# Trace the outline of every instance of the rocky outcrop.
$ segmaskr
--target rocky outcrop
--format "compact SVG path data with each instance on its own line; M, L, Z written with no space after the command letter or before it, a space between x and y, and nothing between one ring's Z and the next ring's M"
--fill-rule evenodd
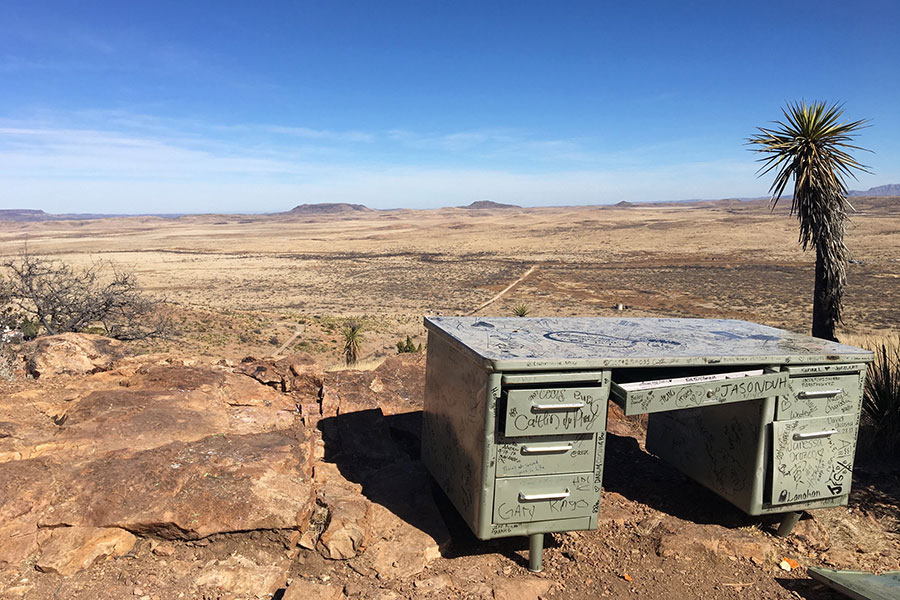
M217 533L265 529L296 529L308 520L315 499L310 475L311 447L306 431L281 431L247 435L211 435L195 442L177 442L138 453L114 452L103 458L85 463L79 468L57 475L54 510L42 517L40 525L47 527L66 525L101 527L117 526L137 534L172 539L198 539Z
M386 415L405 413L422 409L424 394L424 375L425 353L404 353L389 358L372 371L339 371L326 373L321 402L321 415L325 417L378 408Z
M77 333L64 333L57 335L41 337L25 345L26 372L33 377L53 377L59 375L78 375L109 370L116 361L124 356L124 350L122 342L96 335Z
M236 370L282 393L288 393L303 399L316 401L319 397L325 374L323 370L309 354L294 354L280 359L256 359L252 357L245 358Z
M18 563L34 553L46 570L69 574L122 547L122 540L134 535L171 539L200 539L214 534L255 530L303 530L316 503L312 476L316 433L300 425L295 403L288 396L224 368L151 358L142 363L124 359L114 369L62 380L62 385L47 386L40 381L22 381L14 394L0 394L0 539L0 563Z
M232 369L161 357L123 358L119 353L85 350L85 339L102 349L105 343L81 336L70 344L58 341L33 351L41 376L78 372L49 387L41 382L24 380L11 395L0 396L0 497L10 499L0 504L0 562L17 564L32 555L42 571L71 575L106 557L124 554L142 537L151 538L153 555L170 556L176 551L171 542L201 542L215 535L259 531L294 531L298 543L329 560L350 560L354 569L383 578L406 578L420 573L450 538L433 498L427 474L417 460L419 420L423 392L424 354L410 354L389 359L375 371L347 371L326 374L305 354L277 360L249 360ZM230 557L207 564L197 586L241 592L240 581L255 569L253 556ZM76 370L53 367L46 349L68 350L92 357ZM285 570L280 567L257 577L256 590L273 586ZM324 452L315 449L324 439ZM320 428L311 427L325 416Z

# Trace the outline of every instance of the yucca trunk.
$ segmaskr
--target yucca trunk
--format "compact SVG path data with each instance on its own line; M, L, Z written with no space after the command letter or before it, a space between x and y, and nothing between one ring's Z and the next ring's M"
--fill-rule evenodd
M837 341L834 333L839 313L839 307L835 306L834 294L829 292L834 289L835 282L830 281L829 271L825 265L825 254L821 248L817 247L816 256L812 324L812 336L833 341Z

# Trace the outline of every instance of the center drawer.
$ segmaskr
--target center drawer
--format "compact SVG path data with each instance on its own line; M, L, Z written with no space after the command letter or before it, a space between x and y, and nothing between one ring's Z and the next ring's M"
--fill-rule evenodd
M522 523L591 516L599 508L600 484L596 482L594 472L563 475L548 475L536 477L515 477L496 480L495 485L493 520L494 524L505 523Z
M609 385L584 387L550 387L509 389L506 393L506 406L504 434L509 437L530 435L547 435L591 433L605 430L607 402L609 394Z
M621 383L612 382L612 398L622 407L627 416L758 399L781 395L788 390L788 372L764 372L760 369L752 374L742 372L684 377L668 380L656 380Z

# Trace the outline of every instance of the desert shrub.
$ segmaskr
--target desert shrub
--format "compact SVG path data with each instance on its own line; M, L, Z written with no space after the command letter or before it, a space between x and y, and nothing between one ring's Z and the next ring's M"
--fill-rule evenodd
M83 332L97 326L105 335L118 339L129 340L163 336L172 330L162 302L147 295L140 290L134 273L120 270L105 262L97 262L88 267L79 269L61 261L37 257L25 252L16 258L8 260L0 265L6 276L5 307L19 316L19 326L25 337L34 337L40 333L53 334L68 332Z
M408 334L405 341L398 341L396 345L399 353L416 353L422 351L422 344L415 345Z
M875 361L869 365L865 385L862 409L862 427L860 431L861 450L866 454L873 456L888 457L897 457L900 446L900 335L867 345L875 354Z
M513 314L518 317L524 317L529 314L530 310L529 306L524 302L518 302L513 308Z
M280 340L279 340L278 336L272 335L268 341L269 344L273 346L277 346L280 344Z
M18 328L22 335L23 339L27 340L31 340L37 337L40 331L39 324L30 319L26 318L19 323Z
M362 331L363 327L361 322L354 320L350 320L344 323L341 331L344 342L344 353L346 365L349 366L355 365L358 361L361 344L364 339Z

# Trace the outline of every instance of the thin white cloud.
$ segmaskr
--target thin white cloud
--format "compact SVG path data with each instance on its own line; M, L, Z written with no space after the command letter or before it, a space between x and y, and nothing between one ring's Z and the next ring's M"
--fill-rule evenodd
M30 120L0 120L0 207L33 207L55 212L138 212L279 211L303 202L361 202L377 208L459 205L483 199L527 205L577 204L707 197L764 194L764 183L755 181L753 160L678 161L649 167L634 158L647 151L641 148L597 152L583 139L540 139L515 130L481 130L439 133L421 133L405 130L373 131L342 131L290 125L254 124L211 125L195 121L163 119L121 111L113 113L82 113L63 120L56 114Z

